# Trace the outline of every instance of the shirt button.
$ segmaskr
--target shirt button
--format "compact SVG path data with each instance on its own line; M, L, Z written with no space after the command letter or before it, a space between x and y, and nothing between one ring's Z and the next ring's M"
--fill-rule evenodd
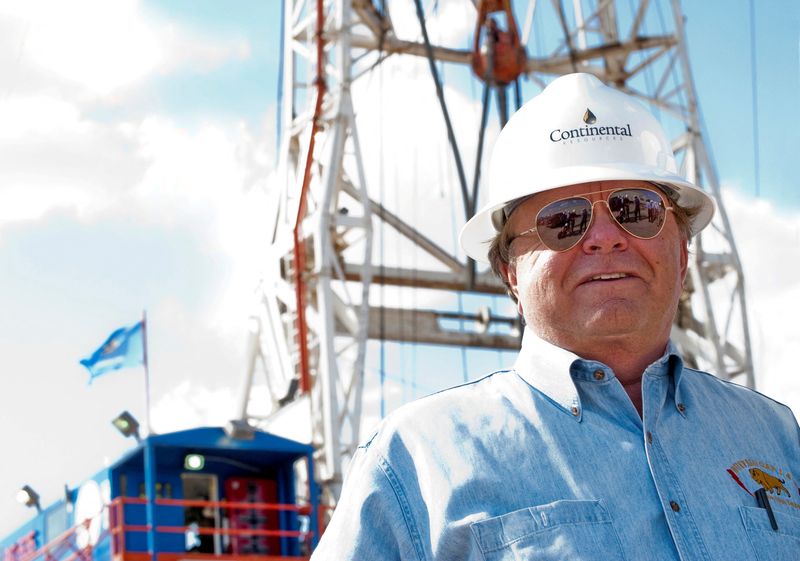
M673 501L671 501L670 504L671 509L675 512L678 513L680 510L680 506L677 502Z
M593 375L595 379L599 381L604 379L605 377L605 373L603 370L599 369L594 371Z
M650 444L652 444L653 439L652 435L650 431L647 431L646 436L647 442Z
M576 406L571 407L571 411L572 415L577 417L580 413L580 409Z
M685 411L686 407L683 403L678 403L677 405L677 409L682 413Z

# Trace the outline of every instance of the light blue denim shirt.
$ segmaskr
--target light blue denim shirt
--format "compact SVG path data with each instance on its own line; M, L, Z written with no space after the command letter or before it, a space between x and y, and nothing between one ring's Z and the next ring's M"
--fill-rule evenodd
M640 417L612 370L602 363L582 359L526 333L516 367L416 401L389 415L369 442L360 448L353 460L336 513L313 556L314 561L342 560L369 561L413 560L464 561L548 560L657 561L682 560L800 560L800 432L790 409L755 392L684 366L673 346L644 372L642 386L644 416ZM767 510L758 506L755 491L765 487L778 529L773 531Z

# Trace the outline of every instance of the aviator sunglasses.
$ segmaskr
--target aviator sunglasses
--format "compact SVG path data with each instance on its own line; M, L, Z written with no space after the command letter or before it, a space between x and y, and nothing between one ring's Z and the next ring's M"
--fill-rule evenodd
M543 244L553 251L560 252L566 251L576 246L584 237L592 223L594 204L605 203L617 224L630 235L640 239L651 239L659 235L664 226L667 210L674 210L672 206L666 206L663 197L658 191L647 188L622 188L589 192L560 199L547 204L538 212L535 221L535 226L516 235L509 240L509 244L517 238L537 233ZM608 193L605 199L592 202L585 195Z

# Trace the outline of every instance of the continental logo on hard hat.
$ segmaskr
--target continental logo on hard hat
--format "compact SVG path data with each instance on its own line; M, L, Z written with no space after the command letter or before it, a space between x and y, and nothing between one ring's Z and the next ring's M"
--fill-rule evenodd
M582 118L583 122L586 123L584 127L571 129L556 129L551 132L549 137L552 142L572 143L584 141L585 142L601 140L611 140L622 139L622 137L632 137L631 126L627 124L623 126L591 126L597 122L597 118L591 110L587 108Z

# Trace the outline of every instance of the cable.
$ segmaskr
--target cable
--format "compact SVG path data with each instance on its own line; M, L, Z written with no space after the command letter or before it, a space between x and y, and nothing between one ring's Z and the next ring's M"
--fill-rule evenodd
M756 41L755 12L755 5L754 0L749 0L750 16L751 62L752 86L752 103L753 125L753 146L754 168L755 194L756 198L760 196L760 165L759 142L758 100Z
M474 177L471 197L475 206L477 200L480 177L485 134L488 118L492 85L487 76L487 81L484 82L484 88L482 102L482 112L479 130L477 152L475 162ZM492 65L490 61L488 67L490 70Z
M458 237L459 229L457 225L458 221L456 213L455 204L450 204L451 224L451 238L453 247L458 248ZM469 370L466 346L461 345L460 348L460 356L463 382L468 381L468 374ZM457 293L457 308L460 315L464 313L463 298L463 292L459 290ZM460 331L464 331L464 319L458 319L458 326ZM452 191L452 186L448 180L448 186L451 193ZM446 177L451 178L452 173L448 173Z
M384 203L385 185L384 153L383 149L384 143L383 101L384 97L383 80L383 64L378 72L379 106L378 114L379 148L378 170L379 178L379 196L380 206L379 215L380 223L379 268L381 279L385 276L384 246L385 240L385 222L384 217L385 207ZM385 320L384 295L385 285L382 281L380 285L379 300L379 375L380 411L380 419L384 418L386 414L385 407L385 383L386 379L385 360Z
M466 217L467 219L471 218L471 212L472 206L467 189L467 182L449 114L447 109L442 87L434 60L432 47L430 43L424 16L421 0L414 0L418 19L420 24L429 66L435 85L438 100L444 116L448 137L453 153L457 168L463 199Z

